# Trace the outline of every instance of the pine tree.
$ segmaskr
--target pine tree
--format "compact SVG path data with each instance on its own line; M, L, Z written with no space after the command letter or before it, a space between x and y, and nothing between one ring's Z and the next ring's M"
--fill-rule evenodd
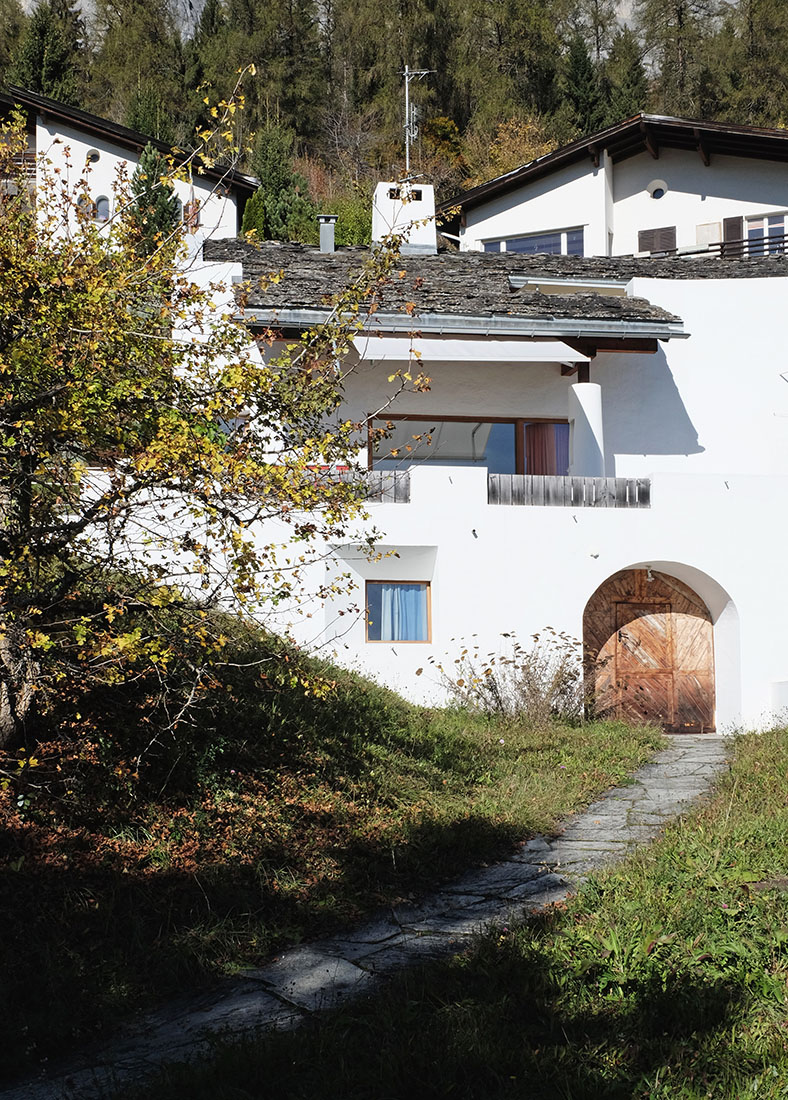
M619 28L617 18L617 0L578 0L575 16L595 64L598 68L611 49L613 39Z
M260 180L260 188L257 193L264 212L262 227L266 238L278 240L308 240L314 237L314 208L309 197L306 181L293 168L292 159L295 136L292 130L280 124L271 124L258 133L252 160L253 170ZM259 230L259 222L253 226Z
M706 80L703 89L709 106L719 115L732 121L760 125L782 126L788 122L788 109L785 92L788 81L788 7L783 0L740 0L737 6L730 9L720 31L709 44Z
M81 18L66 0L41 0L30 17L12 61L9 74L10 81L28 90L71 105L79 105L83 88L82 65Z
M653 53L657 66L657 77L653 86L652 103L662 113L695 117L699 114L698 96L700 79L706 63L707 46L716 29L716 12L713 0L636 0L637 23L642 39Z
M139 231L142 251L145 255L150 255L173 233L181 218L180 202L175 195L171 184L161 182L168 170L166 158L149 142L143 151L131 181L131 193L134 199L129 211L130 218L136 225Z
M172 117L158 89L149 84L139 88L132 96L126 108L123 123L133 129L164 142L172 142L175 136Z
M636 37L629 27L623 27L615 37L603 69L603 104L601 126L612 125L646 110L649 92L646 74L642 61L642 51Z
M89 106L100 115L128 125L134 119L137 128L166 140L185 141L192 134L186 123L186 98L182 44L168 0L97 0L92 25L96 38L89 91Z
M603 114L602 99L598 74L590 58L584 39L577 31L572 37L566 57L562 77L562 85L565 102L568 106L572 124L579 134L589 134L598 129Z
M12 59L17 53L26 23L25 15L19 0L0 0L0 83L4 83L8 76Z
M242 222L242 234L252 233L260 240L265 239L265 192L261 187L248 199L245 205Z

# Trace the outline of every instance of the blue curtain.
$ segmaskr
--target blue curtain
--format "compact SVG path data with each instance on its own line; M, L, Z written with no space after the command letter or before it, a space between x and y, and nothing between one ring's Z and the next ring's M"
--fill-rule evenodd
M375 582L368 585L369 623L368 639L384 641L428 641L427 584L421 583Z

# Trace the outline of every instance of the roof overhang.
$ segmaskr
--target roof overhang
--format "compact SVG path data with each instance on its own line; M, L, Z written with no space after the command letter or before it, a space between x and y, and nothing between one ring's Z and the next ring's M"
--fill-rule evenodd
M709 166L717 155L744 157L752 159L788 162L788 130L652 115L642 113L596 133L578 139L556 150L460 194L439 205L436 212L443 220L443 224L453 223L458 213L469 210L498 196L578 162L589 161L591 167L599 167L603 152L615 163L644 152L658 160L660 148L682 149L696 153L704 165Z
M360 359L371 361L388 361L407 362L413 359L419 362L462 362L485 363L501 362L522 363L574 363L590 361L590 357L558 340L531 341L523 340L473 339L449 339L365 334L355 338L353 342Z
M387 314L378 312L364 322L364 330L373 333L425 335L429 334L475 336L506 336L561 340L594 339L599 338L623 340L631 338L659 340L689 337L680 320L663 321L655 320L636 321L563 317L522 317L506 314L479 316L434 313L416 314L397 313ZM304 309L272 309L250 308L237 318L251 328L279 329L299 334L308 329L326 322L332 314L330 310Z

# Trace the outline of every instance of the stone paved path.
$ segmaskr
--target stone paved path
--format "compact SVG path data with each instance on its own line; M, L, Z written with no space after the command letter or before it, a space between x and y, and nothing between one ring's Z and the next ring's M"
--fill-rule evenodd
M531 839L506 861L472 871L416 906L399 906L360 928L286 952L262 969L251 971L209 993L172 1003L128 1026L114 1040L84 1051L68 1068L0 1093L1 1100L87 1100L105 1095L112 1083L142 1080L161 1063L190 1059L209 1049L211 1033L239 1035L256 1029L294 1027L307 1016L372 990L386 975L414 963L462 952L475 934L492 922L513 919L565 898L588 873L618 859L655 836L667 821L686 810L691 802L703 794L726 761L726 740L718 735L673 737L670 746L637 772L631 784L611 790L581 814L569 820L557 837Z

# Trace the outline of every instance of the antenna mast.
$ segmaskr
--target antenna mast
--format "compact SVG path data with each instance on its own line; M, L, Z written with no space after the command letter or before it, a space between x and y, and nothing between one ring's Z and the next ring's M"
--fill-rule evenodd
M436 72L436 70L412 70L406 65L404 71L400 74L405 76L405 121L404 125L405 141L405 160L406 176L410 176L410 144L419 135L416 112L416 108L410 104L410 81L414 78L423 79L425 76Z

